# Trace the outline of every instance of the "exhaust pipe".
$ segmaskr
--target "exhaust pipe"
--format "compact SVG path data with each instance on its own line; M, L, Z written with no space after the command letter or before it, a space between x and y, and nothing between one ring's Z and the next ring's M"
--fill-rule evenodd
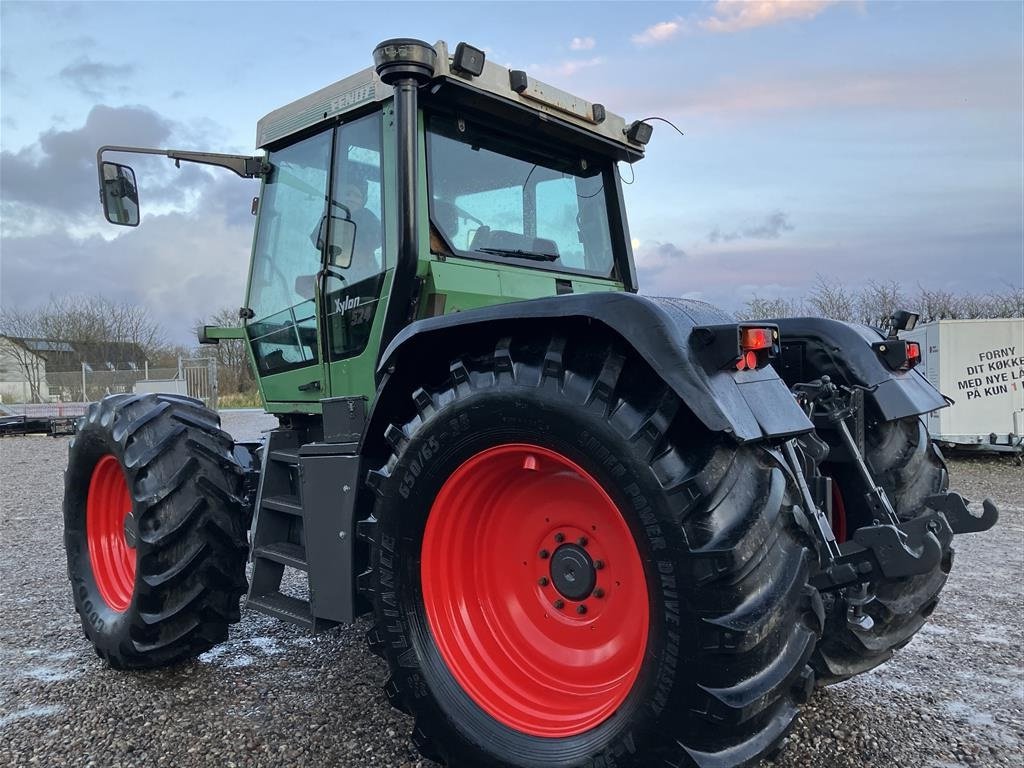
M380 353L409 320L419 253L418 178L418 88L431 80L435 73L436 55L434 48L424 41L404 38L385 40L375 48L373 54L376 72L384 83L393 87L397 130L396 169L397 173L398 257L391 287L380 346Z

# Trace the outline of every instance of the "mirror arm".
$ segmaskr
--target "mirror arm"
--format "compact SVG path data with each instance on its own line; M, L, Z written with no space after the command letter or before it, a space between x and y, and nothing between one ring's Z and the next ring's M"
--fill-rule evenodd
M222 167L232 171L243 178L259 178L268 173L270 168L264 157L162 149L107 145L99 148L97 152L97 166L100 176L100 182L102 188L102 157L104 152L121 152L141 154L162 155L175 160L180 168L180 161L192 162Z

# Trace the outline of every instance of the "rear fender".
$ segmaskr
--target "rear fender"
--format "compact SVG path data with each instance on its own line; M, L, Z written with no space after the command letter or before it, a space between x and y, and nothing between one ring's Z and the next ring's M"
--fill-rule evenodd
M809 382L827 374L838 384L866 387L865 401L876 408L885 422L928 413L948 405L943 396L915 368L908 371L894 371L886 366L871 346L886 337L879 331L867 326L820 318L791 318L768 321L778 324L782 343L782 356L776 366L788 386Z
M629 293L596 293L558 296L504 304L420 320L409 325L396 336L381 357L378 395L373 411L385 413L390 410L388 390L395 387L395 380L426 368L432 358L460 353L471 337L521 334L526 327L539 325L548 330L577 322L596 324L636 351L712 432L728 434L741 443L783 437L812 431L813 427L771 365L759 370L708 370L697 357L692 344L695 328L736 322L733 318L705 303L680 299L644 297ZM374 416L367 434L374 433Z

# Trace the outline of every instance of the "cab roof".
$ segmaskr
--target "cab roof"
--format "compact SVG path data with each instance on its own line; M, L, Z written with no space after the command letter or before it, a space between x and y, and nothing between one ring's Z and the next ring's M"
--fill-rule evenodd
M627 124L623 118L608 111L604 107L568 93L531 77L526 73L485 61L480 75L476 77L454 70L447 43L440 41L433 46L437 56L435 76L430 85L422 89L421 102L426 105L433 101L480 107L482 102L488 102L486 111L496 118L519 116L513 121L521 126L524 112L545 124L545 133L558 126L569 129L578 138L589 137L594 145L621 160L632 162L643 157L644 146L626 136ZM381 81L372 66L269 113L257 122L256 147L267 149L289 137L353 111L360 110L373 103L386 101L393 96L393 89Z

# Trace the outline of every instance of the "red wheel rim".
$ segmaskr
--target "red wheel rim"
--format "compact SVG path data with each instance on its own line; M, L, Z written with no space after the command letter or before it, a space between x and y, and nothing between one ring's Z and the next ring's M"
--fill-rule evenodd
M533 736L554 738L575 736L596 727L615 713L634 685L646 652L649 618L648 594L643 564L632 533L619 510L596 480L571 460L552 450L525 444L508 444L484 450L463 463L446 481L434 501L424 533L421 567L423 597L429 625L442 658L461 687L484 711L508 727Z
M838 543L844 543L847 539L847 517L842 493L838 483L833 478L832 487L832 517L831 524L835 538Z
M86 514L86 530L90 560L94 577L102 599L113 611L124 612L130 604L134 588L136 565L136 549L129 544L125 531L125 521L133 509L123 470L115 456L109 454L102 457L93 469L88 492Z

